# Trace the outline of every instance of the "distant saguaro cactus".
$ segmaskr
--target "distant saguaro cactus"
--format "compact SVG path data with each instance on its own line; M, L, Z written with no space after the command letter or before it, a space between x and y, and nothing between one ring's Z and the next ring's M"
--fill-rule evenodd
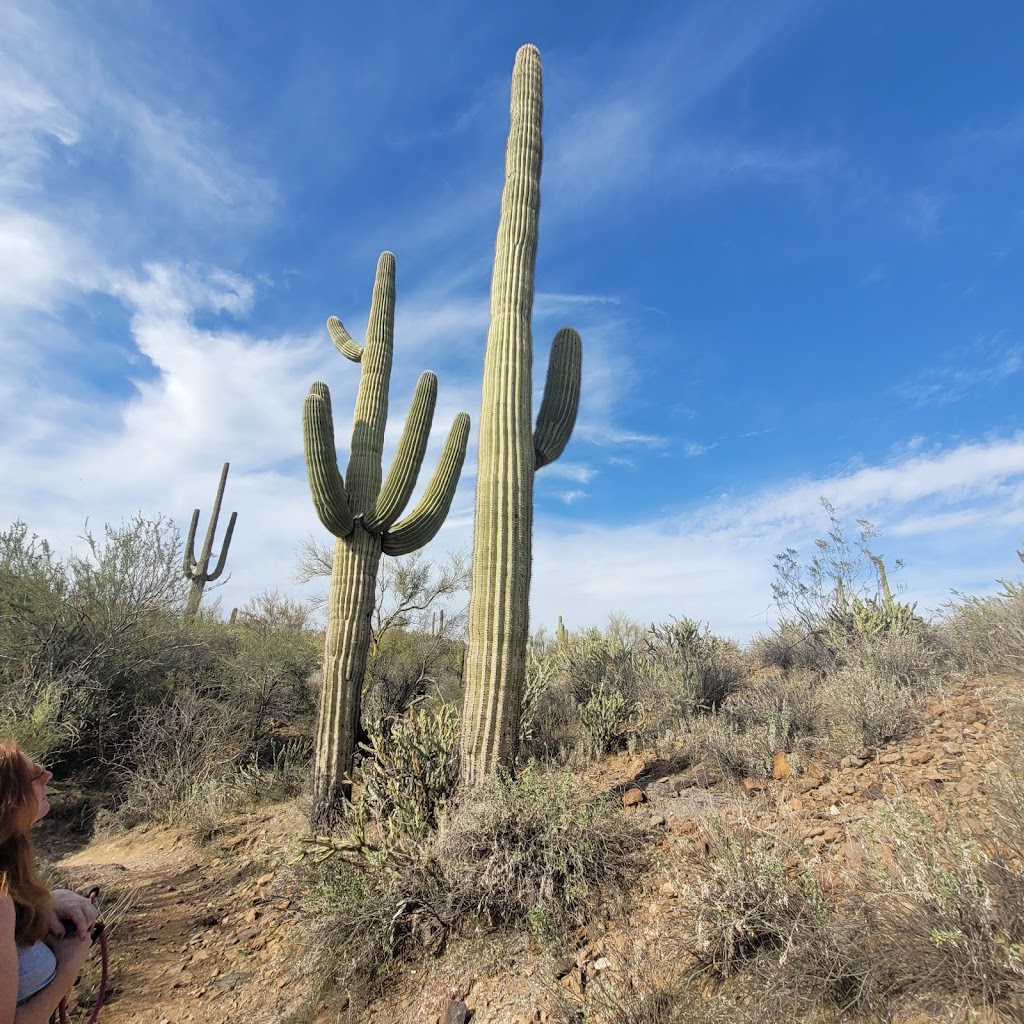
M338 469L330 394L326 383L314 382L305 401L303 417L305 459L313 503L321 522L337 538L333 559L320 707L316 739L312 825L330 829L337 823L350 790L367 653L370 644L376 580L381 554L405 555L423 546L435 536L447 515L463 465L470 424L467 413L457 413L433 475L419 503L403 520L397 521L414 488L428 442L437 394L437 377L428 371L420 375L392 466L382 486L382 461L393 353L395 302L395 258L387 251L378 260L365 345L355 343L336 316L327 320L328 331L339 352L361 365L349 461L344 479Z
M212 514L199 557L195 556L195 540L200 512L198 508L194 510L184 550L183 571L185 578L192 580L184 614L185 618L189 620L196 617L206 583L216 581L222 575L238 512L232 512L214 572L208 571L217 524L229 469L229 463L224 462Z
M556 633L556 641L558 649L564 649L568 642L568 631L563 622L563 618L560 614L558 617Z
M542 82L539 52L529 44L518 51L512 77L510 127L491 289L490 323L485 354L480 428L468 649L466 659L462 743L462 779L472 785L501 768L512 768L517 750L528 635L529 595L532 561L533 476L537 469L559 458L575 424L580 392L582 346L578 333L569 327L557 332L552 346L544 393L535 429L531 432L532 314L540 198Z

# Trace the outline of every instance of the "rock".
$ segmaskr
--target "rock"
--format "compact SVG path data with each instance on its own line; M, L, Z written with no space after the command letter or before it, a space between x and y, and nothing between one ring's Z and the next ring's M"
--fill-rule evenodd
M553 969L556 980L560 980L572 971L577 965L574 957L562 957L554 963Z
M465 1024L469 1019L469 1010L465 1002L461 1000L453 999L450 1003L443 1019L445 1024Z
M848 755L841 760L840 765L841 768L854 769L862 768L866 762L860 758L853 755Z
M864 798L871 801L876 801L884 799L885 795L882 786L878 783L873 783L866 787L863 793Z
M647 797L643 790L637 787L631 787L623 793L622 801L623 807L628 808L638 806L646 802Z
M772 761L772 778L779 781L790 779L793 773L788 761L784 750L779 750L774 755Z
M719 779L702 768L694 772L692 777L694 786L703 789L710 789L718 783Z
M904 759L904 755L896 750L882 755L878 759L878 761L883 764L894 764L901 763Z
M745 777L742 784L745 793L750 799L754 797L765 789L765 785L762 780L750 777Z
M907 759L912 764L919 765L924 764L932 760L934 756L933 751L923 748L919 748L910 752Z

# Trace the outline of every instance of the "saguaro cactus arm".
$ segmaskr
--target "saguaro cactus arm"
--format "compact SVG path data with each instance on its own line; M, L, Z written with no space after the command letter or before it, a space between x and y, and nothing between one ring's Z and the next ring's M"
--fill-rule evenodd
M461 412L456 415L433 475L420 501L411 513L382 537L382 549L385 554L396 556L407 554L425 545L435 536L446 518L457 487L465 457L471 419L466 412Z
M429 437L437 396L437 377L427 370L419 378L405 423L397 451L372 513L364 519L364 527L372 532L381 532L390 528L399 517L411 494L419 474Z
M534 431L535 470L556 460L562 453L571 435L577 415L581 388L582 342L577 331L567 327L557 333L552 345L542 402Z
M347 358L357 363L361 361L363 351L363 347L354 341L337 316L330 316L327 321L328 332L337 349Z
M206 582L212 582L218 580L224 571L228 550L232 537L237 518L237 512L232 512L220 551L216 566L213 572L207 572L206 577Z
M309 484L315 510L323 525L336 537L343 538L350 534L354 525L354 519L343 479L338 469L330 394L327 385L321 382L314 382L304 403L303 416L304 450Z

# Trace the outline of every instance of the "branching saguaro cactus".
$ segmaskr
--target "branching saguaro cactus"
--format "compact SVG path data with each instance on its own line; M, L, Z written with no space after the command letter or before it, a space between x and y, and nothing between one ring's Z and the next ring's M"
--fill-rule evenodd
M312 820L314 828L332 828L338 823L350 790L367 653L370 644L376 580L381 554L400 556L422 547L434 537L447 515L464 462L470 419L464 411L456 416L432 478L416 508L399 522L400 516L414 489L426 449L437 396L437 377L428 371L420 375L392 466L382 485L382 458L392 364L395 308L395 258L385 251L378 261L365 345L355 343L336 316L327 320L328 331L338 351L361 366L348 466L344 478L338 469L330 395L326 384L315 381L305 401L303 417L305 459L314 506L322 523L337 538L333 559L323 671L323 683L316 739Z
M462 744L462 779L472 785L500 769L513 769L517 750L528 635L528 607L532 560L533 479L535 471L561 455L574 425L579 401L582 349L578 333L565 327L554 338L539 416L531 433L532 313L540 199L542 84L539 52L529 44L518 51L512 78L510 127L491 290L490 322L485 355L480 428L468 649L466 657Z
M208 572L219 515L230 464L226 462L223 466L212 514L199 557L195 556L195 540L200 512L198 508L194 510L184 550L183 574L192 581L184 615L189 620L196 617L206 583L218 580L223 572L238 513L232 512L214 572Z

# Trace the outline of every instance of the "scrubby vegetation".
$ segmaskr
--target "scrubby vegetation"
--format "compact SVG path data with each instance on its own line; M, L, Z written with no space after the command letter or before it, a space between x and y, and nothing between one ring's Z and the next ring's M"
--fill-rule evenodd
M306 917L305 971L323 1000L343 990L353 1015L388 992L402 965L433 957L471 934L519 934L552 965L596 934L633 934L610 968L574 990L552 981L552 1019L601 1022L894 1019L921 1000L940 1001L950 1021L981 1011L1012 1021L1024 998L1024 795L1016 780L1022 763L996 766L966 813L956 804L925 812L895 789L842 833L853 854L834 864L792 826L793 813L772 779L798 794L919 734L940 701L970 676L1020 672L1024 662L1024 584L1007 580L991 598L960 597L931 623L894 597L868 523L850 547L833 512L832 530L808 567L791 551L779 561L781 623L744 650L685 616L648 627L616 615L603 630L537 632L528 645L517 770L470 792L459 788L459 715L467 570L460 560L437 566L418 555L393 561L380 577L351 810L333 833L308 836L287 852ZM160 820L205 843L262 803L310 800L310 761L323 638L305 605L274 593L257 594L226 623L214 603L189 621L178 532L167 520L138 517L85 537L85 555L62 558L20 522L0 535L0 728L65 775L88 782L104 827L115 830ZM749 801L736 810L719 798L691 806L687 846L666 855L664 820L622 808L625 788L674 777ZM678 920L652 943L628 926L653 878L673 878ZM1001 711L1020 733L1024 703L1008 701Z

